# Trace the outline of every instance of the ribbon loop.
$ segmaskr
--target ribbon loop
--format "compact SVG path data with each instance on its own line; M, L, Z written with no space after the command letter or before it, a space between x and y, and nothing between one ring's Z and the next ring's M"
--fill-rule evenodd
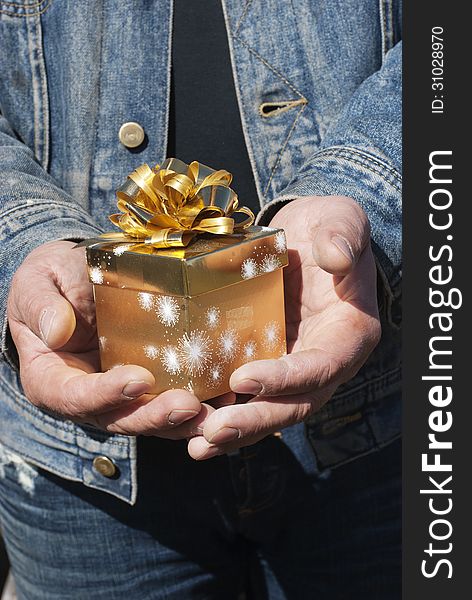
M122 212L110 216L110 220L122 230L122 234L102 234L102 238L120 240L126 243L143 244L157 248L186 247L198 233L208 233L216 235L225 235L244 230L254 223L255 216L248 207L238 207L238 199L236 193L229 186L232 180L232 174L222 169L217 171L196 161L187 164L175 158L167 158L161 166L156 165L152 170L147 164L143 164L130 174L127 180L117 191L117 207ZM242 221L233 217L242 214L247 216Z

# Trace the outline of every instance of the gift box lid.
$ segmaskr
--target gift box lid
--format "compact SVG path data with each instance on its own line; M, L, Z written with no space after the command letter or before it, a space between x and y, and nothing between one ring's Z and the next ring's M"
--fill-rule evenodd
M186 247L169 249L156 249L149 245L104 241L99 238L87 242L87 259L90 281L96 285L109 285L115 287L149 291L184 297L196 296L283 268L288 262L285 235L284 230L255 226L250 226L241 233L230 235L216 235L208 234L200 235Z

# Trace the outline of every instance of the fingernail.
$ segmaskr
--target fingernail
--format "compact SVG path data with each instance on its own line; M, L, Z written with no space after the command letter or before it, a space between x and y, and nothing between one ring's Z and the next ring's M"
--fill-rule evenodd
M39 323L39 328L42 340L48 346L48 339L56 314L56 310L50 309L44 309L41 315Z
M205 450L199 455L195 457L195 460L200 461L200 460L204 460L223 454L223 452L220 448L212 446Z
M351 246L345 238L338 235L336 235L331 238L331 241L350 261L354 261L354 254Z
M263 387L261 383L257 381L250 379L243 379L232 386L232 390L237 393L258 395L263 391Z
M239 438L241 434L240 430L235 428L229 427L222 427L214 433L208 441L213 444L222 444L227 443Z
M150 384L143 380L136 380L128 382L122 391L122 395L129 398L135 398L139 396L149 390Z
M169 424L174 425L178 425L194 417L199 414L198 411L193 410L189 410L175 409L168 416L168 420Z

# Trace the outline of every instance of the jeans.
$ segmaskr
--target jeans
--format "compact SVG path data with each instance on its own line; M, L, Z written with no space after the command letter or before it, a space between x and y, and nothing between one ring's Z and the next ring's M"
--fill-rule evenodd
M103 493L13 460L3 462L0 485L0 517L20 600L153 599L274 599L385 600L401 598L401 444L399 440L335 469L319 472L302 424L285 430L282 437L272 436L237 453L200 463L191 460L186 453L186 443L141 437L138 448L138 500L135 507Z

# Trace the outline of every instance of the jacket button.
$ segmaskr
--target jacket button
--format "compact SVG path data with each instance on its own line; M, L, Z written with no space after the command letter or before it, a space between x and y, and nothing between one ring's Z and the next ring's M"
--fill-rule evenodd
M119 140L125 147L130 148L135 148L139 146L143 143L145 137L145 133L143 127L139 123L133 122L128 122L123 124L120 128L119 133Z
M111 459L105 456L99 456L94 458L93 462L93 466L96 471L103 476L108 478L112 478L117 472L117 468Z

